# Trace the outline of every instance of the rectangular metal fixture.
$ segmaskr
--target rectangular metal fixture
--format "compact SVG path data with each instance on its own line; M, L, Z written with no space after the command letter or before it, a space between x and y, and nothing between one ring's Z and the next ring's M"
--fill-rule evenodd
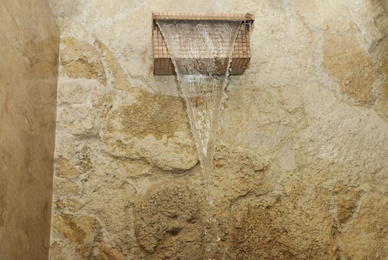
M153 41L153 54L154 70L153 68L154 75L170 75L175 74L174 66L172 62L164 39L162 34L155 21L156 20L179 20L194 21L198 20L217 21L241 21L238 31L233 53L232 58L230 75L241 75L245 70L250 60L250 46L249 31L254 19L254 15L249 13L243 14L200 14L178 13L153 13L153 35L152 33Z

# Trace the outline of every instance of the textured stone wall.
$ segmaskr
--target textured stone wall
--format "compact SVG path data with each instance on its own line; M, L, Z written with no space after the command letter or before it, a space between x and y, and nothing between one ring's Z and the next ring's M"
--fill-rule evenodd
M0 1L0 156L0 260L15 260L47 259L49 254L50 234L50 223L54 158L56 102L58 71L59 31L47 0L28 1L24 0L17 0L7 1Z
M229 259L388 259L388 2L384 0L288 0L160 1L50 0L61 31L56 157L51 248L51 259L202 259L209 256L219 259L219 255L206 255L204 244L205 218L209 212L201 173L183 102L177 95L177 84L173 76L152 76L151 11L189 12L253 12L256 19L251 35L252 58L249 69L241 76L231 77L227 90L228 96L222 116L222 129L217 144L211 190L216 206L212 209L221 239L215 248Z

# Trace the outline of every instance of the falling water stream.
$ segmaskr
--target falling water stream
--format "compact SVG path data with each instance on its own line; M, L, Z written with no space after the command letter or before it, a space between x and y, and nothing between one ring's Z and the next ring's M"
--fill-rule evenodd
M210 256L221 238L218 226L217 219L214 215L214 204L211 192L212 162L215 150L215 142L219 128L220 116L222 109L229 72L234 43L236 38L240 21L212 21L158 20L157 24L162 32L175 68L180 89L180 93L186 102L187 112L195 141L204 180L209 207L208 213L206 217L207 225L205 232L205 247L207 252Z

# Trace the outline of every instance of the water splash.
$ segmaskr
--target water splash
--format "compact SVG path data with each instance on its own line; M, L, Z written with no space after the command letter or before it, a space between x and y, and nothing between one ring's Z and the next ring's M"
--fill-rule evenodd
M208 226L205 232L205 249L209 253L221 239L218 228L217 218L214 216L213 201L211 190L212 163L215 150L215 143L218 131L223 101L226 97L225 90L227 83L234 44L241 21L190 21L180 20L176 21L168 20L158 20L157 24L162 32L175 68L179 85L180 94L186 102L187 111L199 158L206 189L207 198L210 207L207 216Z

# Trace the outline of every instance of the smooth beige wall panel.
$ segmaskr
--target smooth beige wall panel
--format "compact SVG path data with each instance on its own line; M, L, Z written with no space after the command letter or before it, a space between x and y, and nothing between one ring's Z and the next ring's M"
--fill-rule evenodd
M51 10L46 0L31 1L17 0L15 1L0 1L0 142L0 259L47 259L50 228L51 202L53 167L53 156L55 131L56 98L58 45L59 31L52 17Z

